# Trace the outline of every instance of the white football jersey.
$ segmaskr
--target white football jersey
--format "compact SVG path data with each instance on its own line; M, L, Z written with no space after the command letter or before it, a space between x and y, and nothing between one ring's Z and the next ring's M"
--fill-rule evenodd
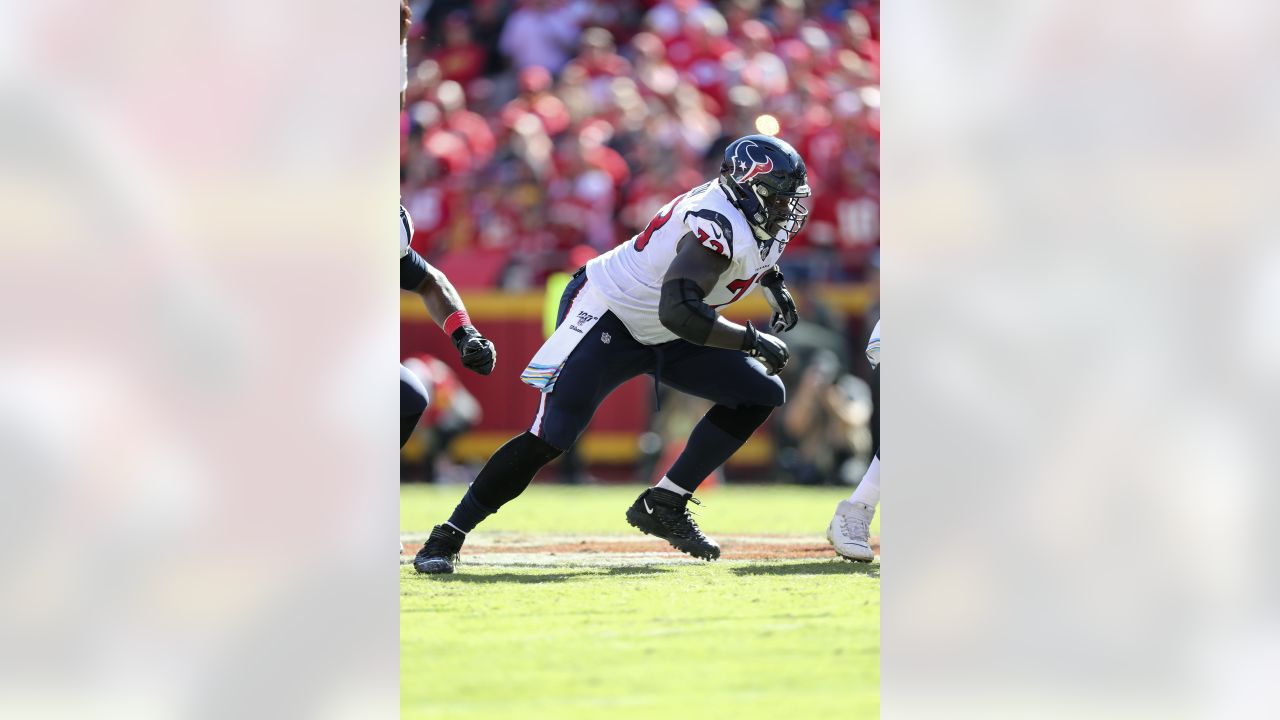
M673 341L678 337L662 325L658 315L661 287L668 269L676 255L677 243L686 233L693 233L703 246L729 259L731 263L704 301L716 309L743 298L757 285L762 274L777 263L784 245L772 242L764 256L744 215L732 204L716 180L693 189L665 204L644 230L627 242L590 261L586 267L589 285L603 296L609 308L639 342L651 345Z
M410 245L414 230L411 218L404 207L400 204L400 257L403 258L409 253Z
M881 345L880 338L880 322L879 319L869 339L866 351L866 356L873 367L877 367L880 363L880 349Z

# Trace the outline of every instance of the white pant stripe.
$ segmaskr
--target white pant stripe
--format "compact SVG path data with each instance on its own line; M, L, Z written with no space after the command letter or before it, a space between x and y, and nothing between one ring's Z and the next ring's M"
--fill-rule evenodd
M541 432L541 425L547 401L547 394L541 392L540 402L537 414L530 429L530 433L536 436Z

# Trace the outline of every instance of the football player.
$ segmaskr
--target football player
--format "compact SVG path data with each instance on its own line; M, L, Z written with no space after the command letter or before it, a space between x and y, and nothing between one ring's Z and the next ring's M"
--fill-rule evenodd
M421 296L430 315L450 337L461 356L462 364L468 369L483 375L492 374L496 361L496 351L491 341L481 335L473 325L458 294L445 275L425 261L410 245L413 232L412 220L401 204L400 263L400 287ZM401 393L401 448L406 443L429 403L426 392L420 380L401 363L400 371Z
M879 449L876 453L863 478L849 498L840 502L828 528L827 537L838 555L850 560L868 562L874 559L874 553L870 545L870 526L880 499L880 466ZM873 331L866 350L866 355L873 367L878 368L880 361L880 325L879 320Z
M410 245L414 231L411 217L402 204L400 210L400 287L421 296L430 315L452 339L465 367L483 375L491 374L496 362L496 352L492 343L474 328L458 294L444 274L426 262ZM400 370L401 400L401 448L405 445L429 403L426 391L419 379L401 363ZM402 0L400 31L402 63L400 106L403 111L407 86L407 37L411 20L411 14L407 0Z
M541 399L530 429L507 442L490 458L447 521L435 527L413 563L419 573L450 573L468 532L526 489L537 471L575 443L603 399L626 380L645 373L676 389L715 402L692 431L685 449L655 486L645 490L625 513L628 522L643 532L667 540L673 547L698 559L713 560L720 556L720 546L701 532L687 508L700 481L722 465L785 399L784 386L776 376L789 360L787 345L774 335L793 328L798 321L797 309L776 265L787 244L802 229L808 213L801 201L811 194L804 162L789 144L773 137L752 134L728 145L718 177L669 201L639 234L580 268L562 294L557 328L524 370L521 380L541 390ZM759 285L774 310L767 333L749 323L740 326L720 316L717 309L742 299Z

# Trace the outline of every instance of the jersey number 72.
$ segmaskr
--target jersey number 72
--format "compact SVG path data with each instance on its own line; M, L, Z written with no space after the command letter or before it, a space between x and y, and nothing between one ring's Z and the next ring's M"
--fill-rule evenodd
M634 246L637 252L643 251L650 241L653 234L667 223L674 213L675 208L678 204L688 193L684 193L674 199L660 210L651 220L641 233L636 236Z

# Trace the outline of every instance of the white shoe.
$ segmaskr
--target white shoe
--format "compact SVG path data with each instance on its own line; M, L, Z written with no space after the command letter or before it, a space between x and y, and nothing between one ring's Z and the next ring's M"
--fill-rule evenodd
M875 507L862 503L855 503L845 499L839 503L828 529L827 538L839 555L849 560L869 562L875 558L869 540L869 526L875 512Z

